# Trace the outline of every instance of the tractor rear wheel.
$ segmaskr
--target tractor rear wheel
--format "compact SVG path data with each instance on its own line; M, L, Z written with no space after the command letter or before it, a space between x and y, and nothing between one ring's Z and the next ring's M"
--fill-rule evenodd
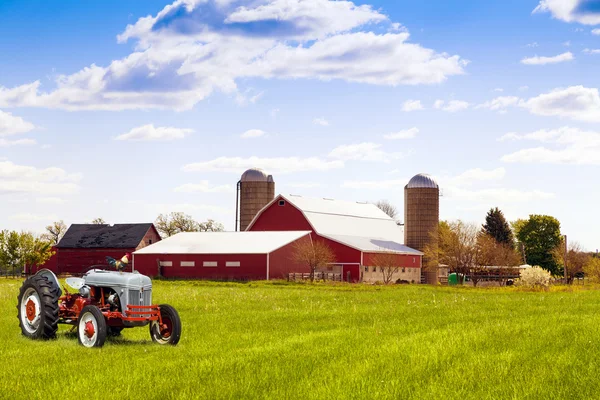
M40 275L34 275L26 280L21 287L19 295L17 308L20 327L23 335L33 339L50 339L55 337L58 328L59 312L58 301L59 293L54 284L45 277Z
M178 312L171 305L163 304L159 306L162 323L161 325L159 321L152 321L150 325L150 334L152 339L155 343L175 345L179 342L181 334L181 321Z
M80 344L88 348L95 347L102 347L107 337L107 325L103 314L97 306L89 305L84 307L79 316L78 327L78 337Z

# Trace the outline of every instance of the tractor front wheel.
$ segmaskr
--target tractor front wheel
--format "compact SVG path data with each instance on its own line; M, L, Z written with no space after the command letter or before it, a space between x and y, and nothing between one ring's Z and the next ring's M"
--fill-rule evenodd
M84 307L79 316L78 327L78 337L80 344L88 348L95 347L102 347L107 337L107 325L103 314L97 306L89 305Z
M152 339L155 343L175 345L179 342L181 334L181 321L178 313L171 305L164 304L159 306L162 325L160 321L153 321L150 325L150 334Z
M54 285L46 277L39 275L34 275L25 281L20 290L17 307L19 320L22 333L25 336L34 339L50 339L55 337L58 327L59 312L58 301L58 292Z

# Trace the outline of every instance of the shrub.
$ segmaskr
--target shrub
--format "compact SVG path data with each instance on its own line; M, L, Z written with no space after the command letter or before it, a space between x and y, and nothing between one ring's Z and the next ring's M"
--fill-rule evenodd
M538 266L534 266L534 267L527 269L521 271L520 278L518 281L519 286L534 288L545 288L549 287L551 279L551 273L548 271Z

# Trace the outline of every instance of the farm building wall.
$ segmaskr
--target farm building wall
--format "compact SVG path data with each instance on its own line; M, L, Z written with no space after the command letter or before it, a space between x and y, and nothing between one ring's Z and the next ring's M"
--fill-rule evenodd
M295 244L310 241L310 237L308 235L297 240L291 244L285 246L269 254L269 279L287 279L288 273L310 273L310 268L305 264L294 259L294 248Z
M342 278L345 281L356 282L360 281L360 273L361 251L348 246L317 235L317 240L323 241L325 243L331 248L335 255L336 265L341 266ZM348 280L348 272L350 272L350 276Z
M108 256L116 259L120 259L127 253L132 253L136 249L69 249L62 248L57 250L55 269L53 272L60 274L82 274L88 270L92 265L98 265L102 268L109 268L105 258ZM126 270L131 272L131 266ZM51 269L49 265L47 268Z
M312 231L312 228L300 210L299 210L284 200L279 198L260 214L252 226L246 230L253 231ZM280 200L284 201L284 205L279 205Z
M414 283L420 283L421 279L421 256L415 255L399 255L394 256L396 264L399 268L398 272L394 273L392 278L394 282L399 279ZM375 266L378 253L363 253L362 280L366 282L374 282L383 280L382 272L381 269Z
M155 243L161 240L161 238L159 234L154 227L151 227L145 235L144 237L135 250L139 250L145 247Z
M189 278L219 280L266 280L267 254L261 254L138 254L134 254L133 268L142 274L150 276L161 276L167 278Z

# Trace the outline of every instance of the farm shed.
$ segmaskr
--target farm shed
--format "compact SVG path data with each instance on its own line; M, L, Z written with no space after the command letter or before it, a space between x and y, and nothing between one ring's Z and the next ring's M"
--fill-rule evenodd
M92 265L106 265L105 257L109 256L118 259L125 255L160 241L161 237L152 223L140 223L136 224L117 224L113 225L99 224L72 224L55 248L55 255L42 266L51 270L56 273L82 274Z
M310 272L307 265L293 261L294 244L311 240L310 231L287 231L285 232L189 232L181 233L133 253L133 269L143 274L151 276L161 276L169 278L192 278L226 280L257 280L284 279L290 272L305 273Z
M369 281L381 280L381 270L375 271L374 263L378 253L392 253L397 259L399 270L394 279L420 282L423 253L403 245L403 230L395 221L373 204L296 196L292 195L288 196L279 195L259 212L246 230L255 232L270 231L306 230L313 232L313 240L322 240L332 248L336 257L335 265L328 267L330 271L342 274L343 279L356 282L364 280Z

